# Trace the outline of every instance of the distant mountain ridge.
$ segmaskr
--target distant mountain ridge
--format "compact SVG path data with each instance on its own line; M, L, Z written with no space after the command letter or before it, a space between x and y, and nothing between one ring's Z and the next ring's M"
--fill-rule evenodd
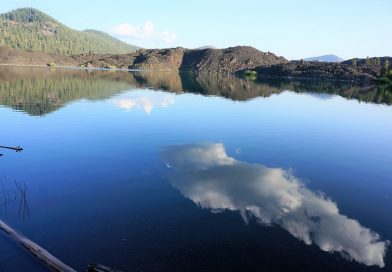
M70 28L59 22L48 15L34 8L21 8L6 13L0 14L0 46L4 46L29 51L39 51L49 53L56 53L69 55L92 52L102 54L122 54L136 51L139 47L125 43L101 31L93 30L78 31Z
M331 54L328 55L325 55L314 57L304 59L304 61L310 61L327 62L341 62L345 60L335 55Z
M203 46L195 48L197 50L212 49L218 49L218 48L212 45L207 45Z

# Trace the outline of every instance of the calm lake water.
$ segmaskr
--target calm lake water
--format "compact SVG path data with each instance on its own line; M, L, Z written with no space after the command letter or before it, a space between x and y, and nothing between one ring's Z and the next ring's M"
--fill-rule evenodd
M392 239L392 94L386 90L356 87L349 84L324 82L269 81L255 82L225 75L216 76L164 73L61 70L57 69L0 67L0 145L23 146L21 154L1 149L0 166L0 218L78 271L86 271L88 263L100 263L127 271L392 271L392 256L388 241ZM0 237L0 271L46 271L42 265L1 232ZM18 189L15 182L25 188L26 198Z

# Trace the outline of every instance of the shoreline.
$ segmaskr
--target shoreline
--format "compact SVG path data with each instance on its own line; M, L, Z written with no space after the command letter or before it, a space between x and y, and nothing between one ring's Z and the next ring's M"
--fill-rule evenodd
M225 74L229 74L243 80L250 80L241 76L241 72L233 73L212 72L194 71L184 71L178 70L174 71L162 70L135 69L117 68L85 67L75 66L61 65L55 66L36 64L20 64L4 63L0 63L0 67L24 67L57 69L75 70L86 71L111 71L134 72L140 72L163 73L171 73L175 72L181 74L181 73L198 74L207 74L214 75ZM378 85L375 80L370 82L360 82L353 80L334 78L310 77L299 77L283 76L279 76L257 75L257 79L249 81L258 82L258 81L269 80L306 81L315 81L343 83L351 83L357 86L365 86L374 87Z
M68 69L121 71L184 72L218 74L234 74L238 76L251 70L254 78L262 78L308 79L317 80L342 81L368 85L375 84L378 79L388 73L388 68L384 68L386 63L392 62L392 58L387 57L379 58L379 66L376 62L357 59L355 66L348 61L340 63L323 62L291 61L273 54L260 51L252 47L246 46L231 47L223 49L206 49L196 50L183 48L149 49L141 49L135 52L127 54L103 54L83 53L75 55L66 55L36 51L28 51L0 46L0 65L5 66L48 67Z
M145 71L149 71L147 70L134 69L116 68L106 68L94 67L90 68L77 66L72 66L58 65L54 66L37 64L20 64L4 63L0 63L0 67L4 66L15 67L31 67L46 68L50 68L54 69L58 68L63 69L85 70L93 70L112 71L125 71L132 72Z

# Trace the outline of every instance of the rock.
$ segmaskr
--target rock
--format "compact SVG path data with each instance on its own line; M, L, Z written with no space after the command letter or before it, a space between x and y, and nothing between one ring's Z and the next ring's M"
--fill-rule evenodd
M179 47L166 49L141 49L134 53L118 55L76 55L72 57L77 61L83 63L89 62L96 67L106 67L110 66L123 67L127 67L131 69L163 71L187 71L215 73L233 73L243 69L251 69L260 66L267 66L276 64L289 62L282 57L278 57L273 54L267 54L251 47L243 46L238 46L225 49L212 49L192 50Z
M252 69L259 66L269 66L275 64L284 63L288 62L285 58L277 56L273 54L266 54L252 47L246 46L238 46L222 49L186 50L183 61L179 70L188 71L196 71L214 73L214 72L233 73L246 69Z
M338 80L351 81L361 83L369 83L376 80L376 73L372 70L366 71L362 69L354 67L350 65L342 63L309 62L300 61L293 61L285 63L268 66L260 66L255 69L259 77L276 77L312 79L319 79Z
M172 71L179 70L180 66L182 62L185 50L185 49L180 47L178 48L162 49L140 50L136 53L132 63L129 64L129 69L151 70L158 71Z
M141 49L133 53L123 54L81 54L69 56L39 52L27 52L20 50L0 47L0 63L7 64L33 64L44 65L55 62L57 66L69 66L93 68L115 67L142 70L165 71L183 71L213 73L235 73L247 70L256 70L259 77L284 77L341 80L365 83L371 82L387 72L385 64L392 63L392 58L387 57L364 59L357 59L356 61L350 60L340 63L332 63L297 61L289 61L270 52L263 52L248 46L239 46L223 49L214 49L210 48L193 50L180 47L164 49Z

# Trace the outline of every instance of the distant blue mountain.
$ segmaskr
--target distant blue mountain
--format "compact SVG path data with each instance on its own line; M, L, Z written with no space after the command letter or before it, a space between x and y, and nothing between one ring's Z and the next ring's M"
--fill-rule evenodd
M310 61L327 62L342 62L343 60L343 59L335 55L329 54L331 55L326 55L315 57L307 58L303 60L305 61Z
M212 45L205 45L207 46L202 46L195 49L197 50L212 49L216 49L218 48Z

